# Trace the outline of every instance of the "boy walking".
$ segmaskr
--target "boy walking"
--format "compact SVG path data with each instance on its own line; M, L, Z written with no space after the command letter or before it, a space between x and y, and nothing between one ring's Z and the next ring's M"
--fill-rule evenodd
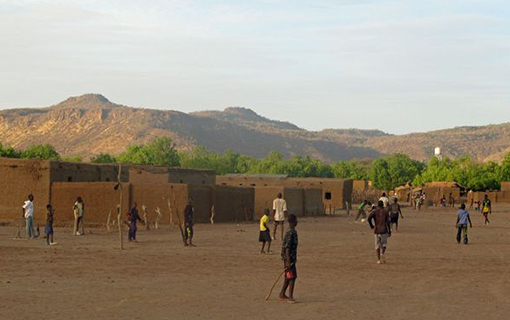
M386 263L385 254L387 247L388 239L391 235L391 231L390 224L389 214L388 210L384 209L384 205L383 201L378 201L378 207L369 214L368 220L370 227L374 230L375 244L375 248L378 260L377 263L382 264Z
M403 217L400 205L398 203L398 199L396 198L394 198L393 202L390 206L389 211L390 209L390 223L391 225L395 224L395 229L398 233L398 225L399 215L403 220Z
M468 222L470 226L472 229L472 225L469 213L465 208L466 208L465 204L462 204L458 213L456 224L457 230L457 243L460 244L461 242L461 234L463 237L464 244L468 244L468 239L467 230Z
M290 303L295 303L294 296L293 296L295 285L295 281L297 278L297 271L296 266L297 258L298 236L296 229L297 223L298 223L297 218L293 213L288 216L289 228L283 240L282 245L282 250L281 255L284 262L285 272L285 280L283 286L279 295L279 299L288 301ZM286 294L287 288L289 291L288 297Z
M53 245L57 244L53 241L54 230L53 232L54 211L51 205L49 203L46 208L47 208L45 227L46 241L48 246L49 245Z
M264 250L266 242L268 243L267 253L270 253L271 241L270 231L269 226L269 215L270 213L269 209L265 209L264 214L260 220L260 225L259 242L262 242L261 254L265 254Z

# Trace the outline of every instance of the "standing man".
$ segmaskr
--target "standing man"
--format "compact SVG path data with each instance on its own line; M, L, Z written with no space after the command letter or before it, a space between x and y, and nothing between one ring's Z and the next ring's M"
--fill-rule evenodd
M22 208L23 216L25 218L26 222L26 232L27 238L34 238L36 237L35 232L33 225L34 211L34 207L33 200L34 202L34 197L32 194L28 194L28 199L24 204Z
M391 231L390 224L389 214L388 210L384 209L384 205L383 201L378 201L378 207L369 214L368 220L370 227L374 230L375 240L375 247L378 261L377 262L378 264L382 264L386 263L385 252L387 247L388 239L391 235Z
M137 204L135 201L134 205L129 212L128 217L129 222L129 226L128 241L130 242L132 241L137 242L136 238L137 228L137 221L144 222L140 217L137 208Z
M192 204L193 199L189 198L188 204L185 209L184 214L184 228L185 246L195 246L192 241L194 232L193 228L194 222L194 208Z
M492 213L492 211L491 200L489 199L487 194L485 194L484 199L480 207L481 212L485 218L484 225L489 225L490 223L489 218L488 220L488 215Z
M84 225L83 221L84 215L85 205L82 198L81 197L77 197L77 201L75 203L73 207L73 211L75 220L74 226L74 230L73 234L76 235L84 235ZM81 225L81 233L79 232L80 228Z
M284 222L287 217L287 207L286 202L283 198L283 197L282 193L278 193L277 197L273 202L273 211L275 227L273 233L273 240L276 240L276 233L279 225L280 227L281 225L281 239L283 239L284 233Z

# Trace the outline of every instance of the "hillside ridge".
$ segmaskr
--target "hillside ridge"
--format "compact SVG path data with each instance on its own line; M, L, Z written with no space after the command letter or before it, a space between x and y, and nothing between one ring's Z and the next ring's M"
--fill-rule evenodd
M441 147L445 156L455 158L467 155L479 161L500 161L510 150L510 123L475 127L469 126L400 135L391 135L380 130L346 129L326 129L319 131L308 131L288 122L269 119L248 108L240 107L228 107L222 111L210 110L187 113L174 110L166 110L132 107L116 104L100 94L86 94L76 97L70 97L59 103L45 108L23 108L0 110L0 143L18 148L23 148L35 144L51 143L62 156L82 156L86 158L102 152L119 154L132 144L146 143L157 137L164 136L172 138L180 150L190 150L196 146L203 146L211 151L221 153L228 150L255 157L264 157L271 151L277 151L288 157L296 155L309 156L329 162L350 159L373 159L396 152L404 153L415 159L425 161L431 157L435 147Z

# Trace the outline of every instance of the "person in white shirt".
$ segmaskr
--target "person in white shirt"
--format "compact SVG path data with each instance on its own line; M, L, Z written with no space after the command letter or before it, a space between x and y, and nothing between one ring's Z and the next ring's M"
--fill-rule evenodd
M28 195L28 199L24 204L22 208L23 216L25 218L26 222L26 233L28 238L34 238L36 237L35 232L33 225L34 211L34 205L33 203L34 197L32 194Z
M273 210L275 227L273 233L273 240L277 239L276 238L276 234L279 224L281 227L281 238L283 241L284 229L284 222L287 216L287 207L286 202L283 198L283 197L282 193L278 193L277 197L273 202Z
M382 195L380 199L378 200L383 202L384 208L388 208L389 203L389 199L386 195L386 193L382 193Z

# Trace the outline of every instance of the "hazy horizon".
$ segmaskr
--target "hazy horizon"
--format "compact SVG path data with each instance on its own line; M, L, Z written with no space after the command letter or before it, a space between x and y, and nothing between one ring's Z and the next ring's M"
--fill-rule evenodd
M158 0L143 2L131 0L98 1L94 0L0 0L0 32L3 44L0 54L0 109L24 107L48 107L69 97L91 92L102 94L113 102L134 107L178 110L186 113L205 110L222 110L230 105L248 108L269 119L287 121L307 130L338 129L375 129L394 134L429 131L464 126L510 123L510 8L503 0L431 0L359 0L322 1L282 0L222 1Z

